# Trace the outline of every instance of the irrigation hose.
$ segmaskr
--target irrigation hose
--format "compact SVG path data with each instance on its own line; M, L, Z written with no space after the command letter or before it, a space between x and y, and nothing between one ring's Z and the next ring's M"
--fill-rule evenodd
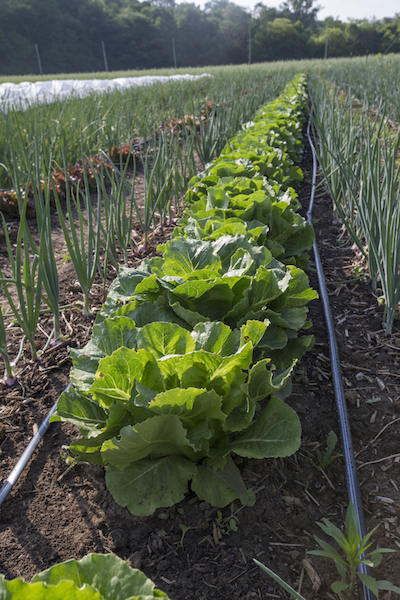
M360 489L358 479L346 402L341 371L339 355L334 324L329 301L323 269L316 240L313 245L313 249L321 298L323 306L327 329L331 360L332 377L335 397L344 462L345 477L349 502L353 502L357 515L359 532L362 539L366 534L364 514ZM307 129L307 136L312 152L313 162L312 185L309 206L307 213L308 222L312 225L312 213L316 188L317 158L315 149L310 134L311 120L310 116ZM361 600L375 600L375 596L363 583L360 595ZM362 563L359 570L362 574L371 575L371 569Z
M21 474L48 428L50 423L50 418L55 412L57 406L58 400L52 407L44 420L24 451L14 468L0 490L0 506L4 501ZM64 391L65 391L73 384L69 383Z

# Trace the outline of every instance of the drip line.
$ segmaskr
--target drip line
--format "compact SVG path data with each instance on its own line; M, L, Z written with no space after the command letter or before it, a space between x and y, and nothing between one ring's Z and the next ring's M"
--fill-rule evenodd
M353 447L342 376L334 324L329 301L323 269L316 241L314 241L313 248L320 292L328 334L328 338L331 360L331 367L336 406L338 417L342 449L344 460L344 469L349 502L354 504L357 516L359 533L362 539L366 534L364 514ZM312 226L312 213L315 195L317 167L317 156L310 134L311 116L307 128L307 136L312 151L313 161L312 184L309 206L306 216ZM360 593L360 600L375 600L375 596L370 589L363 584ZM371 569L362 563L359 568L360 573L371 576Z
M0 506L4 501L21 474L48 428L50 423L50 417L55 413L58 401L52 406L52 407L44 420L24 451L11 473L0 489ZM69 383L64 391L65 391L73 384Z

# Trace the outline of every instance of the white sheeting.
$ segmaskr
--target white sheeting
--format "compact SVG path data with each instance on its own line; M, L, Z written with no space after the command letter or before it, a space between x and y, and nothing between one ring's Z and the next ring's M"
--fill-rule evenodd
M158 82L163 82L185 80L193 80L211 75L206 73L197 76L188 74L184 74L168 76L152 76L130 77L111 79L76 79L43 81L35 82L23 82L19 84L7 83L0 84L0 110L6 111L12 106L25 108L29 105L38 102L45 103L49 103L57 98L61 98L69 96L79 97L83 97L93 91L98 92L148 85Z

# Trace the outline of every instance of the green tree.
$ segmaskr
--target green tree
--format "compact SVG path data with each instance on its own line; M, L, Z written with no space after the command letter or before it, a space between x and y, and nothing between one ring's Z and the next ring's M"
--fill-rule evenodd
M380 49L380 36L375 26L366 20L360 21L353 21L346 25L345 32L349 54L353 56L359 56L371 53L376 54Z
M255 34L253 46L254 60L258 62L262 61L281 60L285 60L306 57L308 52L307 46L308 40L308 36L303 25L300 21L293 23L288 19L279 17L267 22L264 27L258 29Z
M303 24L306 29L315 25L318 13L321 8L321 5L314 5L314 0L286 0L282 3L281 8L288 11L293 15L293 21L299 21Z
M393 19L385 19L379 28L379 31L381 39L380 52L400 52L400 13Z
M178 65L183 67L190 66L198 66L218 64L220 57L220 47L218 39L218 21L201 9L193 4L185 2L176 6L174 13L176 28L176 37L175 41Z

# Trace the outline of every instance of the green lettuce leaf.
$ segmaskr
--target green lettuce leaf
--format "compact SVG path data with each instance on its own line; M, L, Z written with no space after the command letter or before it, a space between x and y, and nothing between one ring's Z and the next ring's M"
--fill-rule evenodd
M172 506L183 499L188 487L189 481L197 474L197 466L190 460L178 455L173 455L154 459L146 459L138 461L130 465L122 471L113 465L108 466L106 474L106 484L114 499L122 506L126 506L134 515L145 516L152 515L157 508Z
M177 354L185 354L195 349L195 341L188 331L175 324L169 323L152 323L145 326L139 331L137 338L137 348L149 351L157 358L168 355Z
M191 489L197 494L200 499L210 503L210 505L223 508L238 498L244 504L252 504L252 496L244 483L239 471L229 455L223 468L224 469L216 470L212 467L212 461L207 461L211 464L201 465L198 468L198 473L193 479L191 485Z
M139 380L146 385L143 381L143 376L150 367L152 376L148 377L156 388L162 386L162 379L154 357L150 352L143 350L134 351L123 347L115 351L111 356L100 359L99 368L95 376L95 380L90 390L93 397L101 406L108 407L115 401L127 404L130 400L134 389L135 380Z
M108 416L107 412L103 408L93 401L88 396L72 386L60 396L57 405L57 413L51 417L50 422L61 421L68 421L78 426L83 434L89 438L97 436L101 430L105 427Z
M237 434L227 446L227 450L235 453L241 456L252 458L282 457L290 455L297 451L300 445L301 426L298 416L294 410L278 398L273 396L266 407L256 421L249 426L244 432Z
M101 450L103 461L123 469L132 463L147 457L156 458L177 454L188 455L190 459L195 458L193 447L187 437L187 432L179 418L173 414L162 414L148 419L136 425L123 427L118 436L104 442Z
M77 586L89 585L98 590L99 597L108 600L126 600L131 599L146 600L150 598L159 597L168 598L165 594L155 589L154 583L139 570L130 568L127 563L115 555L89 554L78 561L73 559L54 566L34 576L32 582L42 582L50 586L57 585L58 581L68 580ZM27 595L26 598L35 598ZM81 596L76 596L80 600Z
M81 587L76 586L73 581L67 580L61 581L55 585L49 586L42 582L33 583L29 583L20 579L16 579L11 581L0 581L0 596L1 600L91 600L107 600L97 589L89 585L85 584Z

